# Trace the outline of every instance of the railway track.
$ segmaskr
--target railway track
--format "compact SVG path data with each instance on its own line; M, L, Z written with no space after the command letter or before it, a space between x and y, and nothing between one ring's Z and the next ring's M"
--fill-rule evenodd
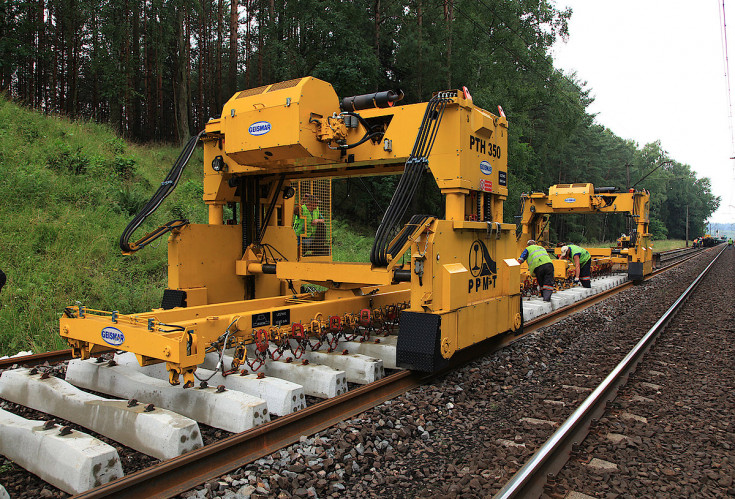
M353 416L433 379L404 371L399 371L376 382L353 389L343 395L317 403L298 412L281 417L272 422L246 432L236 434L222 440L153 466L83 493L81 497L99 497L110 494L168 496L174 495L261 457L298 440L300 436L315 433L339 421ZM526 323L526 334L541 327L591 305L630 285L625 284L556 310L553 314ZM48 353L0 361L0 370L13 364L34 365L46 362L53 363L68 357L68 352L52 352ZM483 353L499 349L519 337L501 337L485 343L476 353ZM457 364L469 361L469 358L459 359ZM681 261L693 255L682 255Z
M541 495L550 475L556 475L568 460L573 447L577 447L585 438L589 432L591 426L604 412L608 403L616 398L618 392L628 379L664 329L684 305L693 295L699 285L727 248L723 246L712 261L696 278L646 333L635 346L569 417L559 427L552 435L494 497L498 499L537 497Z
M703 248L687 247L660 252L654 253L653 258L655 267L665 266L669 263L677 260L687 255L696 253Z

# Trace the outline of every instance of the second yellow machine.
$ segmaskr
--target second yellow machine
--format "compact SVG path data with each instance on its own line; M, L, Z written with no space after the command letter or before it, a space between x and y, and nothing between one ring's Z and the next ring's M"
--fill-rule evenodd
M613 187L594 187L592 183L556 184L549 188L548 195L542 192L521 195L521 206L520 231L518 236L519 250L523 248L528 239L533 239L544 245L550 244L549 237L550 215L569 214L624 214L630 218L630 232L618 238L618 246L613 248L586 248L596 261L606 260L612 263L617 270L626 270L631 281L640 282L653 271L652 243L649 228L650 193L644 189L638 190L630 189L626 192L619 192ZM566 262L560 262L560 268L566 269ZM558 248L555 253L559 256Z
M503 224L503 202L507 196L507 120L475 106L467 91L438 92L427 104L395 105L403 94L389 91L339 100L330 83L307 77L239 92L225 104L221 117L209 121L203 134L191 140L157 194L123 234L120 247L129 254L170 231L168 284L161 309L135 314L96 311L80 306L67 308L59 326L78 357L86 358L97 349L111 348L134 352L142 365L166 362L171 383L194 384L194 373L207 351L235 348L235 369L246 364L255 370L264 362L285 355L296 357L307 348L334 348L339 337L368 339L372 331L396 323L399 312L397 362L401 367L434 372L457 352L490 337L521 328L521 294L514 224ZM400 181L379 227L368 263L331 262L330 178L401 173ZM204 199L210 216L208 225L174 221L131 243L130 235L173 189L198 140L204 144ZM444 216L415 215L401 225L422 174L429 171L445 199Z

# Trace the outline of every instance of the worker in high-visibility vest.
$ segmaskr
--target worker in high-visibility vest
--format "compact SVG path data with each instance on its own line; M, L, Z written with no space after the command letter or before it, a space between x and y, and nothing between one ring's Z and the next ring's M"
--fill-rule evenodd
M536 276L537 281L541 289L541 293L544 301L549 302L555 286L554 279L554 268L549 255L546 249L537 245L534 240L528 240L526 248L518 259L519 263L527 262L530 273Z
M304 250L314 249L318 242L323 245L324 233L324 220L321 216L318 205L318 198L312 194L305 194L303 203L300 207L296 205L294 211L293 227L296 234L299 246L303 235Z
M560 251L562 259L567 259L573 261L575 266L575 274L574 283L575 285L581 283L584 288L591 288L591 255L587 250L576 245L570 244L562 247Z

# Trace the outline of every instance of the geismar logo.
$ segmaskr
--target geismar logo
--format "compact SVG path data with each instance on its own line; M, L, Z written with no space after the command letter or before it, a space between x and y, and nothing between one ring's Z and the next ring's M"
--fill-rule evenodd
M102 339L107 343L113 346L118 346L124 343L125 339L124 334L118 329L114 327L106 327L102 329L101 334Z
M260 121L255 123L254 123L248 128L248 132L254 136L260 136L265 134L269 132L272 127L270 123L266 121Z
M490 286L495 287L495 282L497 275L497 269L495 261L491 258L488 250L484 242L478 239L473 242L470 248L469 257L469 269L472 276L469 280L468 291L470 292L484 290L488 290Z

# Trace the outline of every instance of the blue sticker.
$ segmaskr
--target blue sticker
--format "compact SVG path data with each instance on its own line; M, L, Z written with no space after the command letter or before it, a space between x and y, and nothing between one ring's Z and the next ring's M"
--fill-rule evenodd
M109 344L113 346L118 346L124 343L125 339L124 334L118 329L114 327L105 327L101 332L101 336L104 341Z
M565 202L569 203L572 203L576 202L576 198L573 198L569 197L571 198L567 198L566 197Z
M483 174L488 175L492 174L492 166L490 162L486 161L482 161L480 164L480 169Z
M260 121L252 124L248 129L249 133L254 136L259 136L263 135L267 133L271 130L271 124L266 121Z

